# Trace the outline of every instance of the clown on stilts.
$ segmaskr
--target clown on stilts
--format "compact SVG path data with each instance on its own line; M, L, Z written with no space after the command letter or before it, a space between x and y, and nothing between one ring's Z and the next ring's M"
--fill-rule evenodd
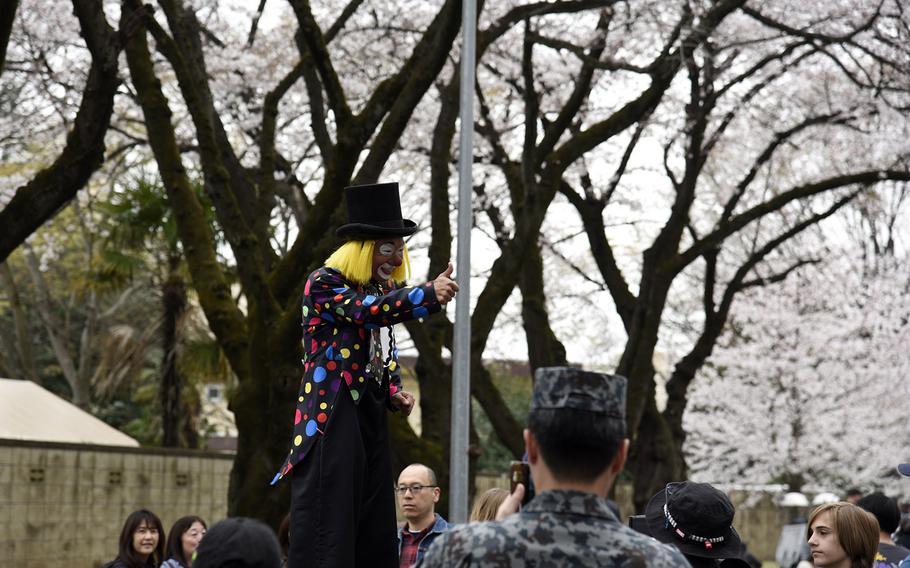
M434 280L414 287L396 287L408 277L409 261L403 238L416 232L416 223L402 218L397 182L347 187L345 193L349 221L335 232L347 241L307 278L302 305L304 371L297 400L291 450L273 482L290 475L292 486L289 568L320 567L398 567L396 521L387 410L400 410L407 416L414 406L414 396L402 390L392 325L436 313L455 296L459 286L451 279L452 264Z

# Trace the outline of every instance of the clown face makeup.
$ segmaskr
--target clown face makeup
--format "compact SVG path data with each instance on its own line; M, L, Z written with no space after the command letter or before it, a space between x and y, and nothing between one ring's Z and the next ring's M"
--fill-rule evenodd
M372 269L373 279L379 282L385 282L390 280L395 269L401 265L403 261L404 247L404 242L402 238L395 238L379 239L375 241Z

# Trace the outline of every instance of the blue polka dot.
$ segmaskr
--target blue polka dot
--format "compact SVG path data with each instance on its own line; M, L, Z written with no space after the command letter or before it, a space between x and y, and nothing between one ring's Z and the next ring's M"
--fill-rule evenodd
M330 360L334 359L334 350L332 346L329 346L326 351L326 358Z
M317 430L317 424L315 420L308 420L306 427L306 436L310 437L314 436Z
M415 288L408 294L408 298L411 303L417 305L423 301L424 297L424 291L420 288Z
M320 314L322 318L323 319L332 322L336 321L335 320L334 316L327 312L324 312Z
M315 369L313 376L313 380L317 383L320 383L325 380L327 374L325 368L320 366Z
M413 316L416 318L422 318L427 316L428 314L428 309L425 307L420 306L422 307L418 307L413 310Z
M376 296L371 295L367 295L362 302L363 306L368 307L372 305L376 300Z

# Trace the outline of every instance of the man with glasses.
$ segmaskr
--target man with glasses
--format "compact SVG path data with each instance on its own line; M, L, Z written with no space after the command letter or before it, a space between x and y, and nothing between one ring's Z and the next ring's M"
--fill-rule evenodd
M400 474L396 488L400 510L405 522L399 530L399 548L400 568L409 568L421 560L434 539L450 528L450 524L440 515L435 512L435 505L439 500L441 491L437 484L436 473L430 468L422 464L413 464L406 467Z

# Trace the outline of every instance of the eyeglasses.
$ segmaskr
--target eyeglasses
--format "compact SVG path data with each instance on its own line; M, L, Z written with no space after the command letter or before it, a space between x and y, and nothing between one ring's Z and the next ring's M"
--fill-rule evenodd
M409 486L399 486L394 489L399 495L403 495L409 491L415 495L419 493L426 488L434 488L438 486L427 486L417 484Z

